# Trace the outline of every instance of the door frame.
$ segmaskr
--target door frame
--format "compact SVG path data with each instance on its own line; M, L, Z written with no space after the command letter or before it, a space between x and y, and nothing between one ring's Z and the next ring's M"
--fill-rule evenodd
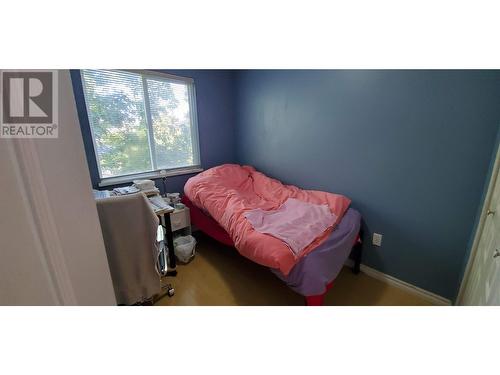
M455 304L460 305L462 304L465 290L470 277L472 267L477 254L477 251L482 232L484 228L484 224L487 216L487 211L489 208L494 188L496 184L497 178L499 178L500 160L500 146L497 141L496 148L496 155L490 179L489 178L488 188L482 207L480 215L480 219L474 234L474 239L470 254Z

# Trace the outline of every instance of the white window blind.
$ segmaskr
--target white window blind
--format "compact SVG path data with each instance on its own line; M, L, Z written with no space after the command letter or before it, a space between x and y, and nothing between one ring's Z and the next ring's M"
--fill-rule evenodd
M162 170L175 170L200 166L194 85L192 79L148 72L139 72L100 70L82 70L81 74L90 126L101 180Z

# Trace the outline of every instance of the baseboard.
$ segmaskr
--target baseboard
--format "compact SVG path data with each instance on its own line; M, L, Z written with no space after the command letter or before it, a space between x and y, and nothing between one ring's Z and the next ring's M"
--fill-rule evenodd
M365 265L361 264L360 271L371 277L404 290L418 296L435 305L444 306L449 306L452 304L450 300L438 295L403 281L379 271ZM354 263L351 259L348 259L345 264L347 266L351 268L353 267Z

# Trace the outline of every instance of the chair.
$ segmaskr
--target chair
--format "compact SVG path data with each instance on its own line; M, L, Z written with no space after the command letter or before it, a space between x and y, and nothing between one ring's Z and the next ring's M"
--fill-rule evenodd
M145 196L141 193L111 197L97 200L96 203L116 298L119 305L130 305L143 302L160 293L161 289L160 276L155 266L158 259L159 251L157 240L157 233L159 221Z

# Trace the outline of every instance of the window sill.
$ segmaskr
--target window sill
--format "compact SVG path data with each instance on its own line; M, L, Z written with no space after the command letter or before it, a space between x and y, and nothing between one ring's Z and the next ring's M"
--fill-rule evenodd
M104 187L121 184L130 183L134 180L141 179L160 179L158 178L177 176L181 175L198 173L203 171L203 168L195 166L197 167L180 168L182 169L164 170L141 173L130 175L114 177L106 178L102 179L99 183L99 187Z

